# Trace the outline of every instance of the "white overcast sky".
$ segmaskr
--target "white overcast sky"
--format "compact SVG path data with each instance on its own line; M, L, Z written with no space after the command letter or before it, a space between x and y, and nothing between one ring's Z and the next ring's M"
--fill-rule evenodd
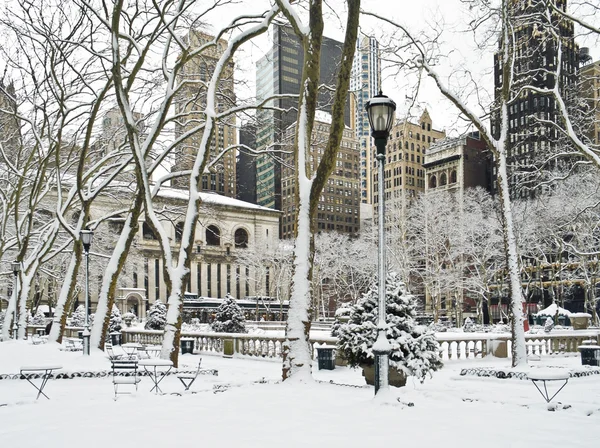
M493 68L493 53L491 49L484 51L477 50L472 34L465 31L469 18L469 12L465 5L459 0L362 0L362 9L380 14L406 26L416 35L422 32L431 35L433 28L443 26L444 32L440 38L443 42L444 58L440 63L440 71L448 75L457 69L469 69L477 80L481 80L481 85L491 92L491 72ZM427 107L431 115L436 128L445 129L450 133L465 132L465 122L457 121L456 109L442 98L434 84L426 80L420 85L419 94L416 100L418 106L410 110L411 115L419 114L423 107ZM385 69L384 63L383 84L384 93L396 101L401 115L413 104L413 90L417 78L409 78L391 69ZM247 92L239 91L241 97L253 94L255 78L254 63L268 50L270 36L263 36L245 49L236 60L238 70L237 77L248 79ZM250 2L243 2L214 12L210 17L209 23L215 28L225 24L234 17L247 12L259 10L261 5L269 5L267 0L255 0ZM328 3L333 7L326 8L325 35L342 41L345 9L343 1L334 0ZM370 16L362 16L361 27L364 32L378 36L389 36L390 28ZM581 46L591 46L592 57L598 59L598 52L593 44L578 38ZM454 76L451 82L458 84L458 79ZM475 95L468 95L475 102Z

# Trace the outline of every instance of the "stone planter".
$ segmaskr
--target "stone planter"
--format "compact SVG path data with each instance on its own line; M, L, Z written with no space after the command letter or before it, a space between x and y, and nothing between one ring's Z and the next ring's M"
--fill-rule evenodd
M570 320L574 330L583 330L588 328L590 317L584 315L582 316L578 316L574 315L576 316L571 316ZM584 314L586 313L582 313L580 314Z
M223 339L223 357L230 358L232 358L234 354L234 341L235 340L227 338L229 339Z
M348 361L345 358L342 351L341 350L337 350L336 352L335 363L336 366L346 366L348 365Z
M407 378L404 372L398 370L394 368L390 368L388 372L388 377L390 386L398 387L402 387L406 385ZM375 369L374 365L361 364L361 368L363 369L363 375L367 384L370 385L374 385L375 377Z

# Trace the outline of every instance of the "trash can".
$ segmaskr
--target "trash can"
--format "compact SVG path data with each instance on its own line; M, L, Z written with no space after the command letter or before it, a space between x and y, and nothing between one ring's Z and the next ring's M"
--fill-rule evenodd
M194 344L194 339L188 338L181 338L180 341L181 354L193 354Z
M78 338L82 340L83 340L83 331L78 331L77 334L78 334Z
M111 342L113 346L121 345L122 340L122 336L120 332L111 332L110 335Z
M331 370L335 369L335 360L334 353L335 347L329 346L316 347L317 352L318 366L318 370Z
M577 347L581 354L582 365L596 366L600 366L600 345L582 345Z

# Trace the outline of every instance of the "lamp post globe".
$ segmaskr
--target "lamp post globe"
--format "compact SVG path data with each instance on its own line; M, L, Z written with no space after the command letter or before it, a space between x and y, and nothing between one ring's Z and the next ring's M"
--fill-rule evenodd
M15 298L14 302L13 319L13 339L17 340L18 336L18 322L17 318L18 298L18 276L21 269L21 265L19 261L16 260L11 263L11 267L14 275L14 290Z
M381 92L367 102L365 107L371 129L371 134L374 139L377 150L378 172L378 231L379 235L378 242L378 309L377 338L373 346L373 351L375 355L375 396L381 389L389 389L388 371L389 367L389 355L391 351L391 346L387 338L386 307L386 277L385 214L384 174L386 145L391 129L394 124L396 106L395 102Z
M93 239L93 230L80 230L80 236L84 251L86 261L85 266L85 311L84 316L85 316L83 336L83 355L90 355L90 339L89 316L89 308L90 304L89 295L89 252Z

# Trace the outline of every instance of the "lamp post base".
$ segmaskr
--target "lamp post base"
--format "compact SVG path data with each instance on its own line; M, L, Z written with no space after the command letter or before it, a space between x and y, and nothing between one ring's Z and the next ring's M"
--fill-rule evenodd
M89 356L90 354L90 334L91 336L89 329L86 327L83 332L82 336L83 344L83 355Z

